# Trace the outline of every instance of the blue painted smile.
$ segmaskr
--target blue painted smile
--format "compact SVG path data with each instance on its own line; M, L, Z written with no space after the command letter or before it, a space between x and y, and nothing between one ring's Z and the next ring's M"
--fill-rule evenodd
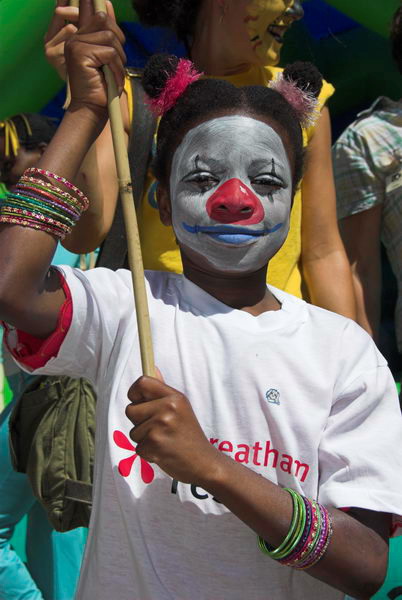
M183 222L182 225L186 231L193 234L204 233L217 240L225 243L237 245L247 242L253 239L274 233L283 227L283 223L278 224L272 228L262 230L254 231L244 227L239 227L227 225L209 226L190 226Z

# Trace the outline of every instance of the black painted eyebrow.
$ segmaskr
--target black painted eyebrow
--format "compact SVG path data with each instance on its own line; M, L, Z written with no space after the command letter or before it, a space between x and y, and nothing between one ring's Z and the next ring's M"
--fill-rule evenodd
M213 170L220 170L226 166L223 161L206 156L202 156L197 154L194 160L194 170L200 170L203 168L203 165Z
M269 174L273 176L278 176L277 169L279 166L280 168L280 162L279 164L275 162L274 158L269 158L271 159L266 158L268 159L256 159L251 162L249 166L250 169L255 168L263 168L267 169Z

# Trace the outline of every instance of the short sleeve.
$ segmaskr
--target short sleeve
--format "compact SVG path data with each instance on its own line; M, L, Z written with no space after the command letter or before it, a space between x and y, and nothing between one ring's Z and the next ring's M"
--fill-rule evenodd
M319 498L322 503L337 507L355 507L394 514L395 518L402 513L402 421L395 383L387 366L368 336L358 334L359 342L353 345L349 334L347 342L356 349L356 357L354 361L350 358L352 350L345 351L341 375L345 385L336 395L319 448L320 477L319 482Z
M56 356L50 359L45 366L33 371L33 374L58 375L62 374L74 377L85 377L96 385L108 369L112 354L120 346L117 342L123 331L130 329L134 338L138 334L134 314L132 290L128 284L124 271L115 272L108 269L99 268L84 272L67 266L57 267L62 272L71 293L73 317L68 331ZM21 363L21 368L26 368Z
M384 187L382 180L376 174L369 147L364 142L359 135L350 132L336 142L333 149L333 162L336 191L337 211L339 219L368 210L372 208L383 201Z

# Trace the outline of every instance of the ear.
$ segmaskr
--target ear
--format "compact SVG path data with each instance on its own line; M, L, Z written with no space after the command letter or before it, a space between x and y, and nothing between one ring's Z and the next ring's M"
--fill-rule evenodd
M157 187L156 194L158 205L161 222L165 225L168 226L172 225L171 210L170 194L168 188L163 184L159 182Z

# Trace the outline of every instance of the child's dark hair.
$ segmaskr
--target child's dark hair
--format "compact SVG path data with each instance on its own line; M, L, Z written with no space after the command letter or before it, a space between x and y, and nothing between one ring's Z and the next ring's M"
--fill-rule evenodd
M21 113L8 118L0 122L0 135L7 133L8 126L12 125L16 132L18 139L18 144L29 150L33 150L37 148L43 143L48 144L55 133L58 126L58 121L40 114L32 113ZM13 153L16 153L16 149L12 147Z
M394 15L392 20L390 36L391 48L393 57L397 65L399 72L402 73L402 4L397 10Z
M156 178L166 185L168 181L171 163L174 152L185 134L189 129L206 120L226 114L242 114L270 121L279 126L280 132L287 136L293 151L293 161L294 165L293 184L295 190L302 176L304 154L302 131L298 115L283 95L273 89L260 86L250 86L237 88L224 80L212 79L201 79L191 84L178 99L172 108L163 115L159 127L157 149L153 167ZM144 72L143 85L146 92L151 99L158 99L164 90L169 79L175 74L179 64L177 57L165 55L155 55L149 62ZM296 82L299 87L318 97L322 84L322 77L314 66L307 63L296 63L284 71L284 78L289 78Z
M193 29L201 4L201 0L133 0L133 6L137 13L141 22L146 25L167 27L173 29L180 40L187 41L188 37L193 33Z
M25 113L22 115L17 115L11 118L16 127L20 143L24 147L29 150L35 149L42 143L48 144L51 140L56 131L58 124L57 120L37 113ZM26 123L28 122L31 131L31 135L29 132Z

